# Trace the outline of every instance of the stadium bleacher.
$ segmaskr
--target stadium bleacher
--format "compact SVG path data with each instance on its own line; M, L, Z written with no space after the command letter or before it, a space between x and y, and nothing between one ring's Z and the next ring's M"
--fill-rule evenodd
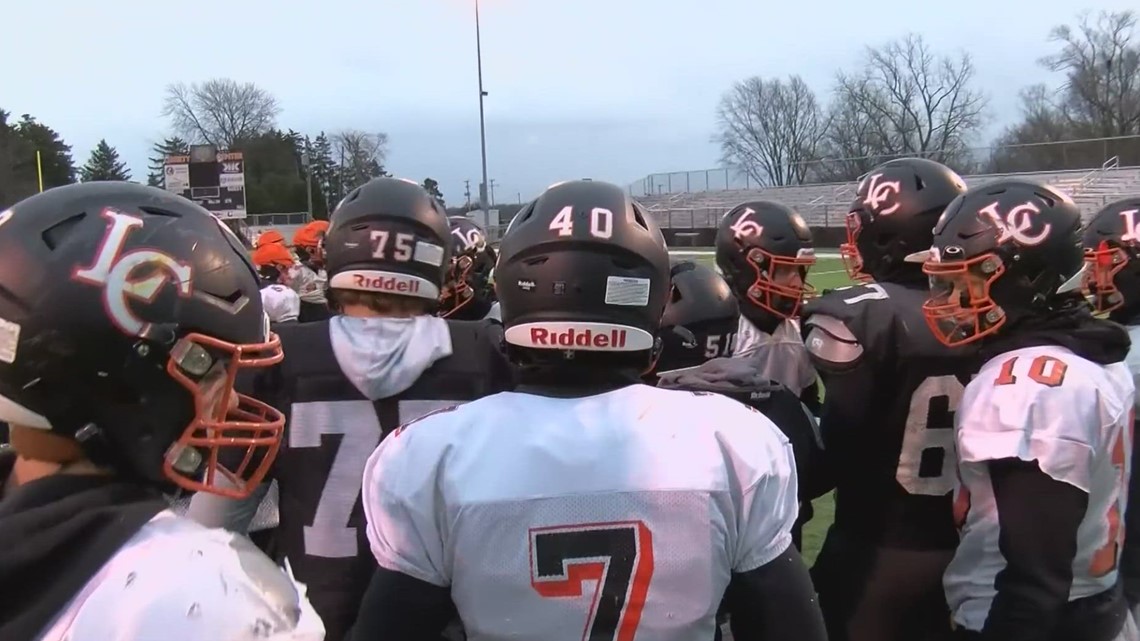
M811 227L835 227L841 225L856 190L857 182L846 182L749 189L736 189L641 196L637 198L656 216L662 228L695 229L715 227L723 213L737 204L749 200L770 200L796 207ZM969 186L978 186L995 180L1016 177L1055 186L1071 195L1087 219L1107 203L1140 193L1140 167L1120 167L1115 156L1097 168L1065 171L972 175L963 177Z

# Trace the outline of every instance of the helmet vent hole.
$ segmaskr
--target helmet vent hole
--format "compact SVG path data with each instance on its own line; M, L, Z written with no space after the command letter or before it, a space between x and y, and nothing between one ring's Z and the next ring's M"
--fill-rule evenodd
M678 303L682 298L682 293L675 285L671 287L671 303Z
M536 266L544 264L549 260L549 256L539 256L537 257L531 258L524 261L524 264L529 267Z
M619 269L624 270L635 270L639 265L639 263L627 258L614 257L612 260L612 264Z
M915 176L915 186L917 191L922 191L925 187L923 179L919 176Z
M206 301L218 305L224 305L231 308L240 309L246 305L242 300L246 298L241 290L235 290L224 295L213 292L205 291L199 288L195 294L205 296L212 300Z
M64 220L42 232L42 240L49 249L54 251L59 245L63 244L66 238L76 227L80 223L85 219L87 213L81 213Z
M649 227L646 218L645 214L639 204L635 203L633 207L633 214L635 222L644 229L648 230Z

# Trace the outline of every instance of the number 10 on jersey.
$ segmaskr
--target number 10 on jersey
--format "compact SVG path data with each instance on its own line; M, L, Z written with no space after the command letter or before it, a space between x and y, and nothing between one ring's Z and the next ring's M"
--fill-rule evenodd
M582 641L633 641L641 618L654 568L652 533L642 521L627 521L535 528L529 531L531 585L544 598L567 598L588 600L588 607ZM594 582L593 593L585 593L585 582Z

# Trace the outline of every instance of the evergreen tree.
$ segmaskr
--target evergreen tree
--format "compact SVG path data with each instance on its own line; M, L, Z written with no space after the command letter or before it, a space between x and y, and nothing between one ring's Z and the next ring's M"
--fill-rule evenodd
M32 148L32 156L23 162L30 164L33 173L36 169L35 151L39 151L43 177L43 186L45 190L50 188L75 182L76 170L71 154L71 146L67 145L56 131L38 121L29 114L24 114L15 128L17 135L27 142Z
M130 172L127 168L125 163L121 161L117 150L108 144L106 140L102 138L96 146L86 164L79 171L82 182L105 181L130 181Z
M323 199L330 211L343 196L337 167L332 157L332 146L326 134L322 131L312 142L310 146L310 159L314 181L314 189L319 188Z
M176 136L167 138L160 143L156 143L152 148L152 154L149 158L147 185L162 188L164 187L164 161L167 156L180 155L187 155L189 151L189 144L181 138Z
M0 108L0 212L16 202L36 193L38 188L35 164L35 151L30 144L19 135L15 124L9 122L10 114Z

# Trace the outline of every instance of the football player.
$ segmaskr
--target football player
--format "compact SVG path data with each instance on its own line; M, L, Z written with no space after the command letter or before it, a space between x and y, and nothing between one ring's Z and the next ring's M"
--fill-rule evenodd
M690 260L672 261L670 273L671 291L661 322L662 348L655 367L658 374L694 367L721 356L731 356L735 345L739 322L739 306L726 281L712 269Z
M296 276L297 262L294 256L283 243L269 243L258 246L252 253L251 260L257 269L263 288L272 284L280 284L290 286Z
M264 308L272 324L297 322L300 314L302 303L300 296L291 288L278 284L271 284L261 289L261 295Z
M752 358L718 358L730 352L737 325L737 302L723 278L712 269L690 261L677 261L671 267L671 293L663 315L661 328L662 348L656 367L657 385L666 388L720 393L757 409L780 429L792 444L799 484L800 512L792 531L794 545L800 549L802 527L812 516L811 500L819 495L811 471L821 456L821 442L814 418L791 391L782 385L764 378L758 370L759 362Z
M277 535L278 552L308 585L311 601L326 624L328 639L341 640L355 618L360 600L375 567L366 538L360 492L365 463L379 442L398 426L436 409L504 390L512 385L510 368L501 351L502 329L496 322L452 321L434 316L450 252L450 230L444 210L421 186L403 179L378 178L349 193L333 215L325 240L330 302L337 314L330 320L279 327L281 343L289 358L257 380L255 392L285 410L288 420L281 453L270 474L278 483L280 519Z
M1127 327L1133 346L1125 360L1135 381L1140 380L1140 275L1140 198L1134 197L1110 204L1097 213L1082 233L1086 264L1086 284L1095 311ZM1140 611L1140 474L1133 473L1130 477L1129 502L1125 515L1125 540L1120 566L1125 595L1134 613ZM1131 470L1136 471L1140 448L1133 447Z
M906 255L929 247L935 222L946 206L966 189L963 180L949 168L927 159L893 159L871 171L859 186L847 220L848 242L841 251L859 270L852 275L870 283L838 289L808 303L802 316L806 345L826 390L820 426L836 491L836 515L813 571L832 641L907 641L950 634L941 578L958 540L952 519L951 493L955 482L953 420L964 385L975 368L968 350L950 350L927 331L921 309L929 290L920 266L905 262Z
M0 456L0 560L5 588L0 604L0 639L52 641L254 639L320 640L324 630L299 586L242 537L206 528L167 510L161 491L174 489L242 496L257 486L276 454L284 421L281 412L233 390L235 376L280 362L283 352L263 313L256 274L240 241L202 207L165 191L130 183L94 182L55 188L24 200L0 217L0 418L11 422L12 452ZM240 465L227 469L220 462L233 451Z
M959 486L955 496L955 515L962 527L960 543L945 576L946 595L962 639L1082 639L1093 641L1136 638L1117 580L1130 461L1134 382L1124 359L1131 345L1126 331L1117 324L1094 318L1081 294L1083 263L1079 209L1067 195L1050 187L1011 178L971 189L948 207L935 228L932 248L911 258L924 261L932 292L923 310L933 335L950 347L980 343L984 364L964 390L956 421Z
M733 356L745 356L759 361L759 370L765 378L778 381L796 393L813 409L819 406L817 377L805 350L796 319L805 297L813 293L807 281L807 272L815 260L810 229L796 210L775 202L756 201L741 204L728 212L719 223L716 239L716 263L738 301L741 314Z
M495 250L488 244L484 231L476 224L465 216L453 216L449 218L452 249L451 260L444 283L439 312L440 316L457 320L478 320L486 318L500 319L499 305L495 298L490 278L496 262Z
M431 639L455 608L470 634L481 639L712 639L719 602L727 591L737 639L822 640L822 622L806 570L790 540L796 512L796 482L790 445L771 422L755 411L720 395L653 388L639 382L658 351L656 335L669 292L669 258L663 237L649 215L618 186L596 181L571 181L552 186L515 216L501 244L496 278L509 356L520 368L520 388L423 418L384 441L368 462L364 488L369 538L380 567L360 612L353 638Z
M330 312L326 298L327 276L324 265L325 261L323 243L329 226L329 222L316 220L301 227L295 232L293 239L293 250L297 257L296 274L291 284L301 297L302 304L299 322L309 322L329 318Z
M253 245L255 250L261 247L274 244L279 244L285 247L285 240L283 235L276 230L271 229L260 234Z
M275 482L261 484L248 498L240 503L243 509L221 509L216 506L216 502L229 505L224 498L206 495L199 496L196 500L189 496L181 498L174 503L174 510L208 527L220 527L235 532L248 535L257 546L268 554L275 554L272 546L276 529L279 523L278 490ZM262 288L261 293L263 307L270 321L270 328L276 332L280 324L296 324L300 312L301 299L293 289L279 284L273 284Z

